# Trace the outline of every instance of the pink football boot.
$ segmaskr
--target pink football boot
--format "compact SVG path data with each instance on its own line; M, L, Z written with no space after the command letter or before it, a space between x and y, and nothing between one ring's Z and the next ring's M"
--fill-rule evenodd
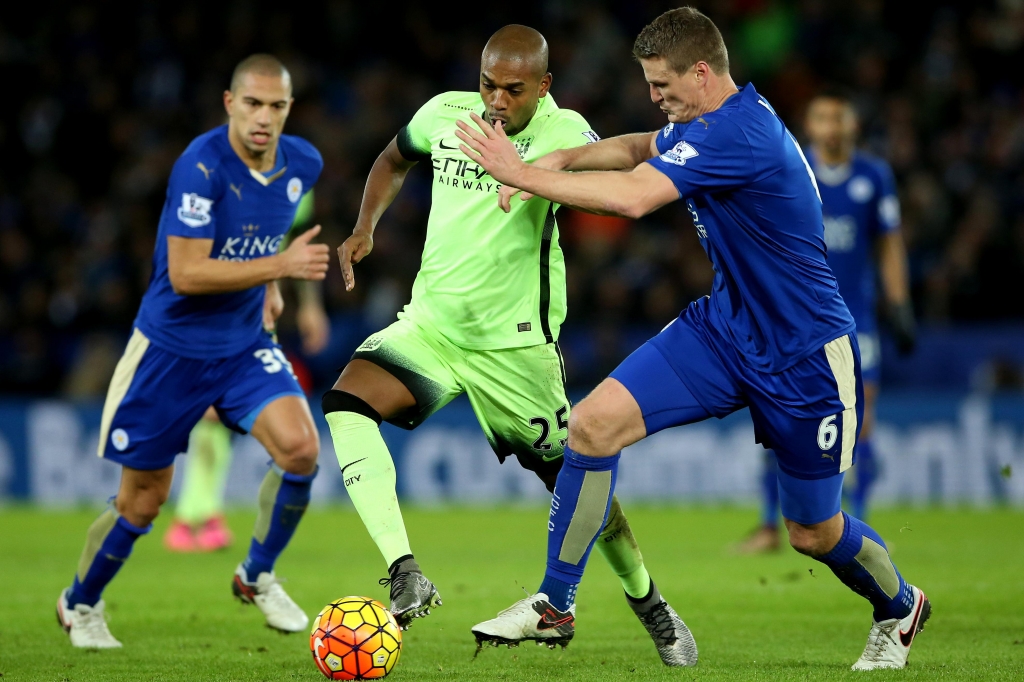
M186 553L197 552L199 549L191 526L179 520L174 520L164 535L164 544L167 549L173 552Z
M198 550L207 552L219 550L228 547L232 542L233 536L223 516L218 515L205 522L197 531L195 535L195 539Z

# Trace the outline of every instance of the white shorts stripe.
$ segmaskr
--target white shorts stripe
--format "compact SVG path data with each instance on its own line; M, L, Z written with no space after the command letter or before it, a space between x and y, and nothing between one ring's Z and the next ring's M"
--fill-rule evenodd
M125 397L130 387L137 369L150 343L148 338L144 336L140 330L135 328L122 357L117 364L109 386L102 413L101 424L98 446L98 456L102 458L105 451L111 425L117 410Z
M854 358L849 336L847 335L829 342L824 348L829 365L838 386L840 400L844 408L842 415L842 451L839 471L844 472L852 466L853 452L858 428L856 406L856 382Z

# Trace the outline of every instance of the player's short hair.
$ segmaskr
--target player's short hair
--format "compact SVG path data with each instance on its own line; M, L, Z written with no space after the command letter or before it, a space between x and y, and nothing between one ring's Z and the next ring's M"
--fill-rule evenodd
M831 84L819 89L811 99L811 102L820 99L827 99L837 101L844 105L854 108L854 101L852 92L846 87L839 85Z
M819 89L815 94L807 103L806 113L809 113L811 108L815 102L822 100L828 100L839 103L843 107L849 110L859 122L861 118L861 113L858 109L855 101L853 92L845 86L832 84Z
M686 6L664 12L642 30L634 43L633 54L637 60L660 58L665 59L669 67L678 73L685 73L700 60L706 62L717 75L729 74L728 53L720 31L711 19L693 7Z
M272 77L279 76L286 80L291 90L291 77L289 72L282 62L273 55L265 53L257 53L247 57L237 64L232 75L230 86L232 93L240 84L242 79L246 74L251 73Z

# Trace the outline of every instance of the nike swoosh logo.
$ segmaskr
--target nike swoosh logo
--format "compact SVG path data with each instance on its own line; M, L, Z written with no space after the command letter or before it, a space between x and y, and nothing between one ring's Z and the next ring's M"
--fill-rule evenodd
M362 458L362 459L354 461L348 464L341 468L341 473L344 477L345 470L349 467L353 465L362 461L366 461L364 460L368 458Z
M922 597L917 606L915 616L911 624L909 631L905 633L901 628L900 633L900 638L901 644L905 647L910 647L913 640L916 634L917 625L921 615L921 611L924 603L924 598Z
M537 625L538 630L544 630L558 627L567 623L573 622L574 616L570 613L563 617L559 618L551 610L547 610L542 616Z
M439 143L439 147L442 149L457 149L460 147L456 146L447 146L445 145L443 140L442 139Z

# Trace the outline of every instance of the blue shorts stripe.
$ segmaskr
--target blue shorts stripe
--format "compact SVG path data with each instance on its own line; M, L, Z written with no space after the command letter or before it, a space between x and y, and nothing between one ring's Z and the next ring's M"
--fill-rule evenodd
M260 413L271 403L280 398L288 396L296 396L302 398L306 397L300 392L282 392L269 397L252 410L236 424L242 430L247 433L251 431L254 424Z

